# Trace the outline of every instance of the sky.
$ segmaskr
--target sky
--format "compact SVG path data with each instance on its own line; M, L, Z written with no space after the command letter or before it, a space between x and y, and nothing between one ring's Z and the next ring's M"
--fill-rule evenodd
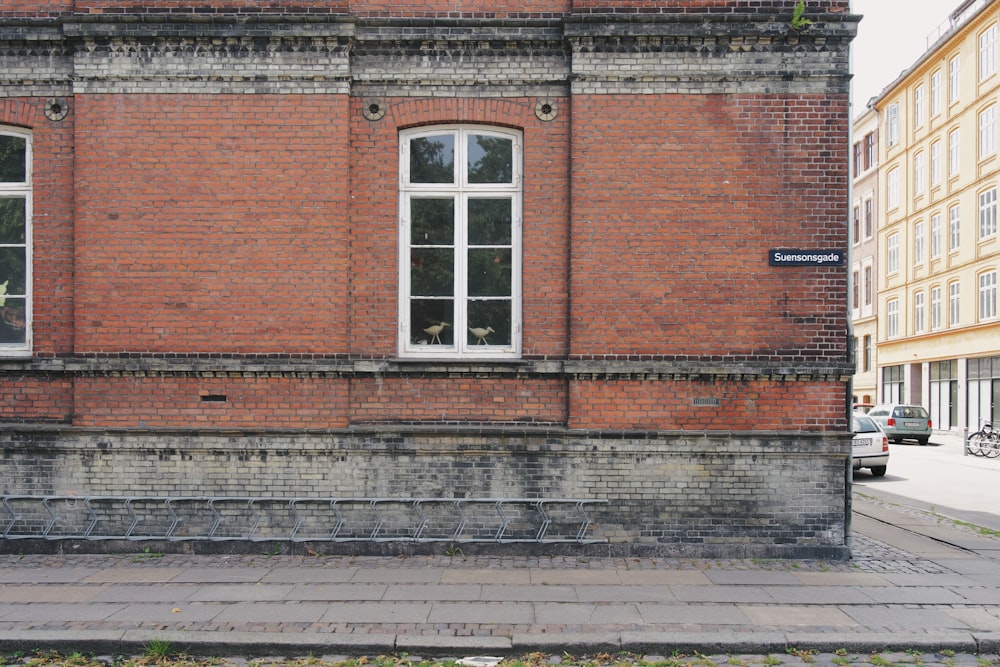
M852 118L862 114L868 99L877 95L903 71L913 65L927 50L927 36L948 20L949 14L961 4L961 0L852 0L852 13L863 15L856 37L852 43L852 89L853 101Z

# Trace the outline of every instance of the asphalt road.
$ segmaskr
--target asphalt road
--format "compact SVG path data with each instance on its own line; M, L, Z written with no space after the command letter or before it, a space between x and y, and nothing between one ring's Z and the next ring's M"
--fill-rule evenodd
M947 517L1000 532L1000 458L989 459L964 453L963 435L954 433L936 432L927 446L921 446L911 442L890 445L890 458L886 475L881 478L872 477L868 470L854 471L855 492L937 513Z

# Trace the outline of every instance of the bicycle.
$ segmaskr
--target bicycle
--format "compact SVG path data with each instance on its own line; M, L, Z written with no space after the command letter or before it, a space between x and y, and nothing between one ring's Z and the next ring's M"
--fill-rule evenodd
M983 456L987 458L995 458L1000 457L1000 431L994 430L993 425L991 421L984 421L980 430L974 433L969 436L968 445L969 453L979 456Z

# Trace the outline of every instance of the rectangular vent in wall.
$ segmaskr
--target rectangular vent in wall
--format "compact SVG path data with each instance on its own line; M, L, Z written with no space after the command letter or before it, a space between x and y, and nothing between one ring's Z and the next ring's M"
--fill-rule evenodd
M220 394L203 394L199 396L202 402L227 402L227 396Z
M717 398L693 398L693 406L721 406L721 401Z

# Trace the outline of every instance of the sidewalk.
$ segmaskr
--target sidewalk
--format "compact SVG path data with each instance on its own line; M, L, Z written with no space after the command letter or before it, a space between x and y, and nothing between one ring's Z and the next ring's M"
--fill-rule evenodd
M668 656L672 651L739 654L781 653L790 648L829 651L951 650L960 653L1000 654L1000 538L980 535L946 520L856 492L854 502L854 558L851 562L497 557L473 556L392 557L119 555L41 556L0 556L0 651L50 649L108 654L139 654L150 640L167 640L178 650L194 655L272 656L409 654L426 656L521 655L535 651L578 654L625 651Z

